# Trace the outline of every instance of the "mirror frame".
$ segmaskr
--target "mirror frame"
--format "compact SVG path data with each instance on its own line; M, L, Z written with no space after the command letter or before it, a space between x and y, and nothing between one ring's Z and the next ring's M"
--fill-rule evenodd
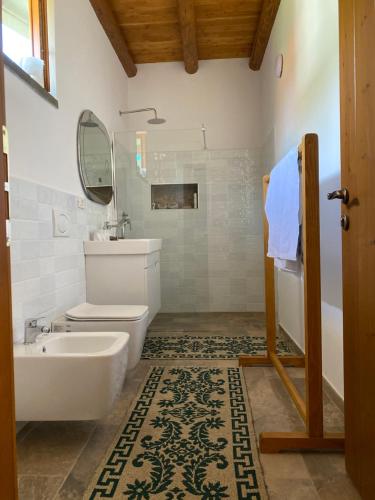
M110 204L114 196L114 173L113 150L113 143L107 129L100 119L96 116L94 112L86 108L80 115L78 120L77 131L77 158L80 181L82 186L83 191L88 199L94 202L105 206ZM87 187L85 183L83 170L84 166L81 156L82 145L81 144L81 131L82 123L83 119L86 114L88 114L94 117L97 124L102 133L107 137L110 150L111 166L111 176L112 182L111 197L106 200L102 200L93 194Z

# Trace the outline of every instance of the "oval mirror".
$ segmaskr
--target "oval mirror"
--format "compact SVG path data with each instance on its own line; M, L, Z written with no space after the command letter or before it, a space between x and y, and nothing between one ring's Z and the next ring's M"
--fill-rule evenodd
M78 161L80 177L83 188L86 195L92 201L105 205L110 203L113 195L112 153L111 142L109 135L104 125L91 110L85 110L79 118L77 135L78 155Z

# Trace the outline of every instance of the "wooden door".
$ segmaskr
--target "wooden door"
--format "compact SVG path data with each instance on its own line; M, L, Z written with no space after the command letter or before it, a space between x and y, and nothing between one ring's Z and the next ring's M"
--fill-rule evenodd
M6 243L6 221L8 217L8 196L4 188L7 177L7 155L0 153L0 451L0 497L12 500L17 499L15 436L14 388L13 381L13 350L11 310L10 258L9 249ZM4 77L4 66L2 54L1 33L2 24L0 24L0 125L5 124ZM0 133L0 151L3 151L3 135ZM2 9L2 0L0 0L0 21Z
M375 292L375 0L340 0L341 131L342 167L342 187L349 190L349 203L342 205L342 215L347 216L349 225L348 230L343 230L344 348L346 460L348 472L363 498L367 500L375 498Z

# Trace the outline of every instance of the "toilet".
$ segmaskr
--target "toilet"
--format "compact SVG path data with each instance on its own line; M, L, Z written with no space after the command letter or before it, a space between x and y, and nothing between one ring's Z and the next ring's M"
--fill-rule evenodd
M56 320L52 324L52 330L55 332L75 332L79 331L94 332L102 331L115 332L124 332L128 333L130 337L129 344L128 370L135 368L141 357L144 342L147 330L149 311L148 306L142 305L95 305L88 303L83 303L67 311L64 315Z

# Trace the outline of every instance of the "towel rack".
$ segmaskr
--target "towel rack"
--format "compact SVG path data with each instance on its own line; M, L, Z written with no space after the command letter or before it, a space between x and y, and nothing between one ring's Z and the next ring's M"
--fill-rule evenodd
M344 450L344 435L340 433L325 433L323 422L323 386L322 363L321 312L320 245L319 208L319 151L318 136L314 134L305 134L299 147L298 164L300 170L302 191L302 237L304 253L304 316L305 354L301 356L278 356L276 346L276 315L275 292L274 259L267 256L268 244L268 224L265 212L263 217L264 227L265 294L266 308L267 352L265 356L240 356L239 365L243 367L258 366L274 366L306 425L306 432L265 432L260 434L260 450L264 453L274 453L291 450ZM285 367L305 367L305 399L301 396L289 375ZM263 198L265 202L270 176L263 176Z

